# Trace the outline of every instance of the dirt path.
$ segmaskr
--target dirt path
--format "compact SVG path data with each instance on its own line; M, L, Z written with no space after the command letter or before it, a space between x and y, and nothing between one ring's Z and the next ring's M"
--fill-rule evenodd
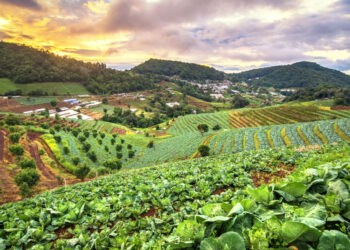
M51 181L57 181L56 176L49 168L47 168L41 159L39 154L38 145L35 143L33 143L30 147L30 153L31 155L35 160L37 164L37 167L45 178Z

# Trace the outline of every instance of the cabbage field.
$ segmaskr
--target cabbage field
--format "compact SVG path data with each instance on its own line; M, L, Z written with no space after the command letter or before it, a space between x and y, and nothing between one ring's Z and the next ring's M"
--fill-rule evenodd
M193 132L173 137L156 144L155 148L150 148L143 151L137 159L125 166L128 168L138 168L175 160L182 159L192 158L196 156L198 147L202 144L210 146L210 154L236 153L248 150L253 150L273 148L288 146L294 146L298 147L302 146L317 145L345 141L350 141L350 119L346 118L344 119L330 120L311 122L267 126L226 130L221 130L216 132L210 131L206 133L202 136L200 132Z
M350 144L340 143L336 145L324 145L318 150L302 150L296 151L288 148L270 149L222 155L166 164L141 170L127 171L85 183L64 187L15 203L10 203L0 207L0 249L126 249L177 249L181 248L202 249L285 249L289 247L296 249L350 249L350 219Z

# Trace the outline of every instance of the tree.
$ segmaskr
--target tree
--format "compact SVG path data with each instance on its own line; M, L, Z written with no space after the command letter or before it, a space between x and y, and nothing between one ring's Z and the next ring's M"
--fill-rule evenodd
M128 156L129 158L133 158L135 156L135 152L131 150L128 151Z
M240 95L235 95L233 99L232 98L232 102L233 108L242 108L249 105L250 103L246 98Z
M209 155L210 149L207 145L200 145L198 149L199 152L202 157L207 156Z
M50 104L52 107L56 107L57 103L57 100L52 100L51 99Z
M9 150L12 154L12 155L16 156L20 156L23 155L24 151L24 147L20 145L16 144L12 144L14 145L10 145L8 148Z
M35 169L36 167L36 163L34 159L32 158L28 159L23 159L23 160L19 162L19 164L22 169L31 168Z
M122 150L122 145L121 144L117 144L116 147L116 151L119 152Z
M76 157L73 157L72 160L73 164L76 166L80 163L80 159L77 155Z
M6 118L5 122L6 124L11 126L16 125L20 125L21 123L21 119L20 121L19 117L16 117L12 115L10 115Z
M23 169L20 173L16 175L15 179L15 183L19 186L24 183L28 183L26 184L30 187L34 187L32 186L36 185L40 178L40 176L36 170L37 169L29 168L25 168L27 169Z
M109 159L111 160L106 160L103 164L104 167L108 168L113 170L118 169L118 170L121 169L122 165L120 161L116 159Z
M83 181L90 171L90 168L84 164L84 165L76 169L74 173L77 178L82 180Z
M216 130L220 130L221 128L219 124L217 124L211 129Z
M150 141L147 146L149 148L153 148L154 146L154 142L152 141Z
M10 141L13 143L18 143L21 136L19 133L11 133L9 136Z
M198 130L201 134L203 136L204 133L207 132L208 132L209 128L207 124L199 124L197 128Z
M66 146L64 146L63 149L64 154L69 154L70 151L68 147Z
M102 101L103 104L108 105L108 99L107 98L103 98Z

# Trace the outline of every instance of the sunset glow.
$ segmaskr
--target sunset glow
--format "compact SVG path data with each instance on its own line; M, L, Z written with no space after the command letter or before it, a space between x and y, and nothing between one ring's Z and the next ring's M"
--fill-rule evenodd
M146 60L151 57L191 62L208 65L230 72L234 72L264 66L292 63L303 60L313 61L325 66L346 72L350 71L350 1L339 0L313 1L276 1L236 0L232 1L216 0L84 0L77 1L57 0L48 1L42 0L0 0L0 39L9 42L14 42L48 50L59 55L65 55L86 61L101 61L109 66L123 69L129 68Z

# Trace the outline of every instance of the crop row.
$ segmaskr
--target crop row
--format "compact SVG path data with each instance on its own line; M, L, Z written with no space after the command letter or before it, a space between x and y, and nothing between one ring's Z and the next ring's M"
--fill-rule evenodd
M325 150L297 152L288 148L256 151L248 151L235 155L229 154L212 157L206 157L189 161L170 163L137 171L122 172L88 182L60 188L17 203L10 203L0 207L0 245L2 249L181 249L276 249L284 247L303 249L349 249L350 243L348 236L350 232L346 221L350 219L349 208L349 187L347 178L349 174L349 145L327 145ZM278 182L273 185L263 185L257 188L253 176L264 175L268 180ZM295 168L295 172L288 176L288 168ZM281 181L285 176L289 179Z

